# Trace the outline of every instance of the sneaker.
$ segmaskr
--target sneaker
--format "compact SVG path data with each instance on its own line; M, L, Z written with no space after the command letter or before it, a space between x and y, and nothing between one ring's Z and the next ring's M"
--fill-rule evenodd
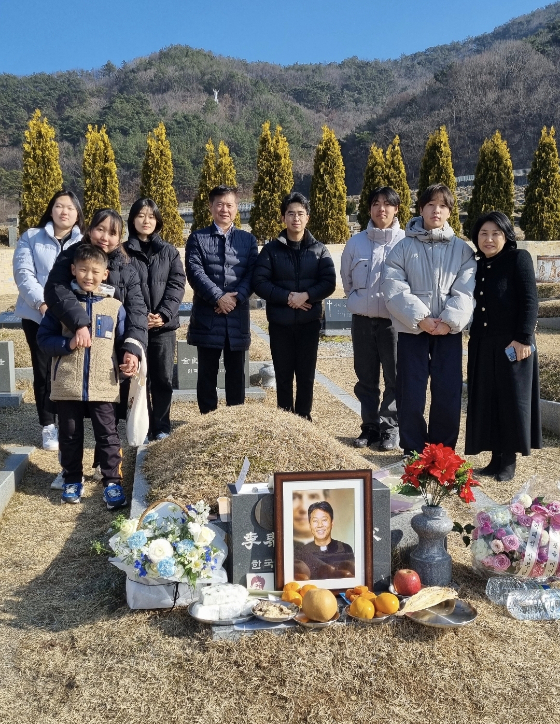
M64 473L64 468L56 477L51 484L51 489L59 490L63 490L65 482ZM82 485L85 481L84 476L82 478Z
M125 506L127 502L126 496L121 485L115 484L106 487L103 494L103 499L106 503L108 511Z
M58 436L58 430L54 424L49 424L51 425L44 426L42 430L42 437L43 449L47 451L58 451L59 447Z
M389 451L399 449L399 436L398 431L385 431L381 433L381 437L379 447L379 451Z
M94 470L92 476L94 480L99 482L102 481L103 477L101 470L100 465L99 465L94 468Z
M169 433L161 432L154 437L155 441L160 441L165 439L169 437Z
M83 483L63 483L63 492L61 498L61 503L80 503L83 490Z
M363 448L367 447L376 442L380 441L380 435L378 431L374 429L370 429L366 428L361 431L359 437L355 438L353 442L354 446L358 448Z

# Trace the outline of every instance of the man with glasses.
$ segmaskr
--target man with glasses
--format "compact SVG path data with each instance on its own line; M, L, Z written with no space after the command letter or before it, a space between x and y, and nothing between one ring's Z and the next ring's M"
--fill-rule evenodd
M278 407L311 420L314 380L322 312L322 300L331 295L336 288L336 275L333 261L326 246L314 238L306 228L310 209L308 200L301 193L293 192L283 199L281 206L282 221L286 228L277 237L266 244L260 253L253 274L253 287L255 292L267 302L266 311L269 324L270 345L276 378ZM293 385L294 373L296 380L296 395L294 404Z
M251 278L258 252L256 239L253 235L234 226L234 220L237 213L237 189L223 185L213 188L209 195L209 203L213 222L211 226L193 232L187 241L185 257L188 282L194 291L193 304L187 338L188 342L198 347L198 365L197 398L200 411L203 415L217 408L217 380L220 356L223 350L225 373L225 396L227 406L243 404L245 399L245 354L250 345L250 330L249 297L251 293Z

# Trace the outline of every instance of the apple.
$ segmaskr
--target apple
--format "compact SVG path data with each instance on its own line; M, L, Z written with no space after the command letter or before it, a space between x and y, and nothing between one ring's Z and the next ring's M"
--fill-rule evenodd
M393 575L393 586L396 592L400 595L407 596L411 596L419 592L422 586L420 578L417 572L411 569L400 569Z

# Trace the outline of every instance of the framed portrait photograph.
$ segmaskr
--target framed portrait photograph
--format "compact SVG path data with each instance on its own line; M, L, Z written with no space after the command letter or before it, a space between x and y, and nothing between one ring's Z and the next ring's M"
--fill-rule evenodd
M366 585L371 589L373 581L372 477L371 470L347 471L276 473L274 478L275 576L276 589L280 591L287 582L294 581L312 584L338 592L359 585Z

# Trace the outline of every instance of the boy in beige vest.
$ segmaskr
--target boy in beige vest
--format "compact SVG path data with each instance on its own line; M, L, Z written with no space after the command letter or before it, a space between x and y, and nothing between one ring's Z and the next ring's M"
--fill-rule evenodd
M47 310L39 327L37 341L40 348L53 357L51 376L51 400L56 401L59 420L59 438L60 460L64 473L62 503L80 503L83 488L84 417L89 416L92 422L104 488L104 500L110 510L126 505L121 476L122 452L116 423L115 404L119 398L119 369L117 354L124 337L124 307L113 296L114 288L103 284L108 275L108 257L100 248L85 243L76 250L72 271L75 278L72 287L78 299L90 317L91 347L78 347L76 337Z

